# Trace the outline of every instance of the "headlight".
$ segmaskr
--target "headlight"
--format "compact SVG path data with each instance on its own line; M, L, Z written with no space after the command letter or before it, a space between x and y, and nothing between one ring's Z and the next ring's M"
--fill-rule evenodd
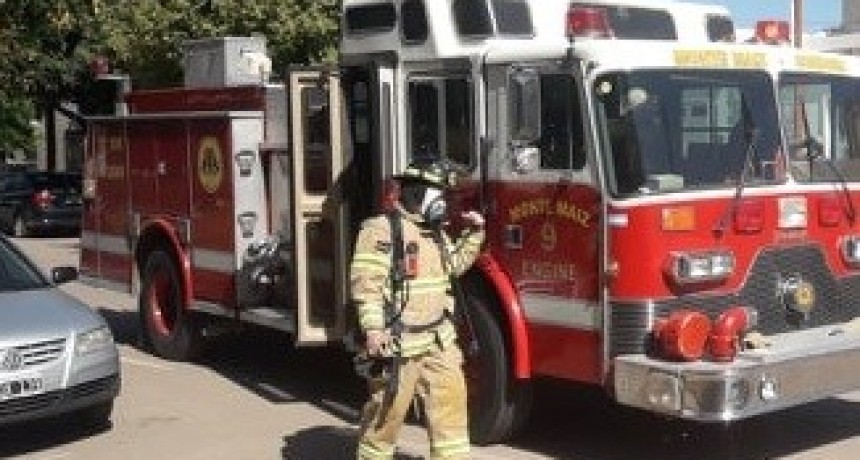
M84 355L105 349L113 345L113 338L109 328L106 325L86 332L77 334L75 344L75 351L76 355Z
M735 261L732 253L721 251L707 251L705 252L692 252L674 253L670 257L667 269L669 276L676 282L681 284L695 283L722 280L729 277L733 271Z

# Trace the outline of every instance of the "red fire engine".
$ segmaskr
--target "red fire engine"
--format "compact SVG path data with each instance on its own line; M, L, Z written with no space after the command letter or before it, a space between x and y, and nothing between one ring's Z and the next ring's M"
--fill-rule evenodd
M128 114L91 119L86 162L81 271L92 284L140 294L142 334L159 356L186 360L198 350L206 328L221 321L259 324L291 333L298 345L339 344L348 318L347 265L357 225L385 201L387 179L415 158L447 158L468 172L450 198L455 209L483 209L488 221L488 245L465 283L480 354L468 363L472 432L478 444L505 439L528 414L531 379L542 376L601 386L618 402L650 411L698 421L732 421L855 389L860 385L860 244L854 204L860 179L860 114L858 64L849 58L765 46L679 41L673 15L654 6L618 8L607 2L454 0L346 0L344 4L339 67L289 68L283 85L261 83L265 45L258 40L234 38L191 44L185 88L127 94Z

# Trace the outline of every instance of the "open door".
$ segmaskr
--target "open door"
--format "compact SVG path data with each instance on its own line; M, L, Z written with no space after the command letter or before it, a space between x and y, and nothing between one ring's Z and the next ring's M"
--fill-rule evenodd
M340 82L336 73L319 68L297 68L290 71L289 82L292 151L294 232L297 305L297 324L296 339L298 345L322 345L342 338L345 329L346 305L348 298L347 276L348 242L348 218L342 183L344 169L348 162L342 142L342 102Z

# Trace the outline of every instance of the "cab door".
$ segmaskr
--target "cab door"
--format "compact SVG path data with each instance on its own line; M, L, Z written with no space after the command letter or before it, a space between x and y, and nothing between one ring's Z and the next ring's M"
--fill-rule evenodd
M493 195L495 213L490 216L487 227L501 230L493 234L495 254L505 267L518 291L530 330L533 367L536 373L587 382L599 382L601 377L601 349L600 334L602 322L600 272L602 248L601 195L593 158L588 152L593 144L588 133L587 115L581 72L572 66L548 63L529 66L495 66L489 69L489 132L496 150L498 183Z
M296 282L297 308L297 343L301 345L322 345L342 338L345 327L345 307L347 300L348 219L342 184L347 160L342 141L342 101L339 77L333 72L318 68L298 68L291 71L289 77L291 136L294 239L295 255L293 259Z

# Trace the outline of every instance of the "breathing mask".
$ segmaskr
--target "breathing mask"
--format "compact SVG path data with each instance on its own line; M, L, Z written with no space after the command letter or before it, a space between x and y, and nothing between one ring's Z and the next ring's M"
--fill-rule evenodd
M440 223L443 221L447 211L447 204L445 200L443 189L425 183L408 181L401 186L400 198L401 202L406 210L420 215L426 223L435 224Z

